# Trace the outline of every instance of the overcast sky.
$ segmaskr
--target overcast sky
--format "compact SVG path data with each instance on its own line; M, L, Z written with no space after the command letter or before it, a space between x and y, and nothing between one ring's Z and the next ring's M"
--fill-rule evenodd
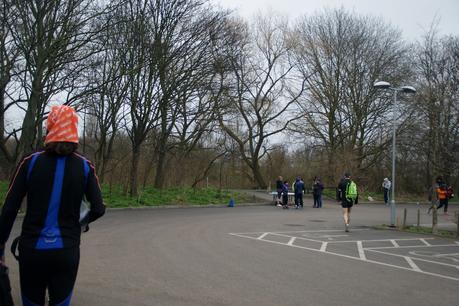
M435 18L439 19L438 30L439 34L446 35L446 34L459 35L459 0L211 0L211 2L222 5L220 7L237 10L238 14L247 19L251 18L255 13L270 10L292 17L297 17L305 14L309 15L326 8L343 7L350 11L366 15L372 15L382 17L385 21L402 30L405 39L413 41L419 39L430 27Z

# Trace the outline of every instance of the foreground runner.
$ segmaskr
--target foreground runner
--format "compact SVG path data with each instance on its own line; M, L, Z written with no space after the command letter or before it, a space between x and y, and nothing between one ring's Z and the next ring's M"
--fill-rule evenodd
M90 211L87 217L87 222L91 222L102 216L105 211L97 178L93 167L86 158L74 152L78 146L78 134L77 130L78 118L73 108L66 106L53 106L47 121L47 134L45 142L45 150L25 157L18 166L9 188L0 218L0 264L4 265L4 247L23 199L27 195L27 207L19 243L19 262L21 293L24 306L45 304L45 293L48 289L50 306L58 305L63 306L70 305L71 296L76 278L80 259L80 207L84 195L90 203Z

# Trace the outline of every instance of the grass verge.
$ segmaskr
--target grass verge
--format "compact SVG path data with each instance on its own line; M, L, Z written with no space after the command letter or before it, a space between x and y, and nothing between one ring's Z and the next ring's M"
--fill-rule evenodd
M136 197L131 197L119 186L109 187L107 184L102 187L102 193L104 201L109 208L152 206L180 205L184 206L215 205L224 205L229 203L230 199L234 199L236 204L243 203L255 203L260 201L256 198L244 193L228 190L220 190L216 188L212 188L194 189L190 187L174 187L161 190L149 187L139 190L139 195ZM0 181L0 207L3 206L4 200L8 187L8 183L4 181Z
M182 206L217 205L224 205L229 203L230 199L234 199L236 204L241 203L253 203L258 202L256 198L247 194L229 190L221 190L213 188L194 189L190 187L174 187L161 190L150 187L145 188L139 191L139 195L134 198L127 195L119 187L111 188L111 190L105 185L102 191L104 200L108 207L128 207L151 206L184 205Z

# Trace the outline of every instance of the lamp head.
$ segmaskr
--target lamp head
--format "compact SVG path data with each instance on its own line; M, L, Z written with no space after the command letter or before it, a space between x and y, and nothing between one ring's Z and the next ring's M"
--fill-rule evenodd
M377 89L389 89L391 86L392 85L388 82L384 81L378 81L374 83L373 87Z
M402 86L401 89L402 92L407 93L416 93L416 89L412 86Z

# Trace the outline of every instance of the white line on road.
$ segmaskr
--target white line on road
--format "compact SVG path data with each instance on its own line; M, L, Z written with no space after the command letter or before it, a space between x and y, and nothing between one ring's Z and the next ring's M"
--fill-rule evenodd
M423 271L414 263L414 262L410 257L404 256L404 258L408 263L414 271L421 272Z
M270 233L268 232L263 233L261 236L260 235L257 239L263 240L262 239L264 238Z
M459 281L459 278L452 277L440 274L422 271L416 271L410 268L385 263L366 259L367 260L363 260L359 258L343 254L336 253L327 251L323 252L318 249L309 248L303 246L293 245L288 247L290 247L318 252L329 254L341 257L360 261L367 262L390 267L414 272L446 279L457 281ZM280 245L286 246L286 244L281 242L265 240L261 240L254 237L249 236L245 236L241 234L230 233L230 235L236 236L238 237L261 241L270 243ZM380 251L375 251L371 250L374 252L378 252ZM388 253L390 255L394 255L389 253ZM385 252L380 252L383 253Z
M363 240L361 241L370 242L391 242L395 240L393 239L371 239L369 240ZM397 239L397 241L415 241L421 239L419 238L399 238L401 239ZM345 240L341 241L333 241L330 243L346 243L355 242L358 240ZM436 239L434 238L423 238L426 239ZM389 247L387 248L393 248L393 246Z
M322 242L321 240L317 240L309 238L299 237L294 237L298 239L310 241L317 242L321 243ZM293 236L282 234L277 232L271 234L279 236L284 237L291 237Z
M286 235L289 233L299 233L304 232L302 231L300 232L272 232L264 233L257 239L263 239L267 234L279 236L284 237L294 237L290 235ZM400 247L394 239L374 239L370 240L364 240L362 241L369 242L382 242L387 241L391 242L394 246L386 247L380 247L383 248L393 248L396 244L396 247ZM434 238L399 238L401 239L397 239L397 241L416 241L422 239L426 240L429 239L436 239ZM298 239L304 240L321 243L323 242L322 240L307 238L303 235L302 237L295 237ZM356 240L344 240L340 241L328 241L331 243L354 243L358 241ZM254 232L250 233L230 233L231 235L235 234L236 235L247 235L256 234L259 232ZM413 246L416 247L424 247L424 245L420 245L422 246ZM339 235L342 236L350 236L348 235ZM325 238L323 237L316 237L319 238ZM409 246L404 246L407 247ZM373 248L376 249L378 248Z
M411 256L410 258L415 260L420 261L431 263L444 266L454 267L459 268L459 266L457 265L449 264L437 261L434 261ZM405 258L407 256L403 255L386 252L370 249L366 249L366 251L369 251L392 256L401 257Z
M425 245L407 246L400 246L394 247L396 246L384 247L374 247L364 248L367 250L371 250L388 249L392 249L396 248L400 249L407 248L427 248L446 247L456 247L459 245L455 244L446 244L444 245Z
M395 240L391 239L390 241L393 245L394 247L398 248L399 246L397 242Z
M294 231L276 231L276 233L286 233L284 234L291 233L310 233L333 232L344 232L341 230L336 230L338 229L334 230L312 230ZM229 233L230 235L234 235L255 234L262 234L266 232L260 231L257 232L253 232L235 233ZM353 232L360 231L367 231L371 229L353 229Z
M296 237L291 237L291 238L287 244L287 245L292 246L294 242L296 239Z
M304 234L301 236L306 237L310 237L312 236L314 238L325 238L329 240L334 240L332 239L342 237L346 237L350 236L346 234L344 235L316 235Z
M426 239L422 238L419 240L424 243L426 246L430 246L431 244L426 241Z
M358 252L359 254L360 259L365 260L366 260L365 252L364 251L362 241L357 241Z
M323 242L320 249L321 252L326 252L326 247L327 249L328 242Z

